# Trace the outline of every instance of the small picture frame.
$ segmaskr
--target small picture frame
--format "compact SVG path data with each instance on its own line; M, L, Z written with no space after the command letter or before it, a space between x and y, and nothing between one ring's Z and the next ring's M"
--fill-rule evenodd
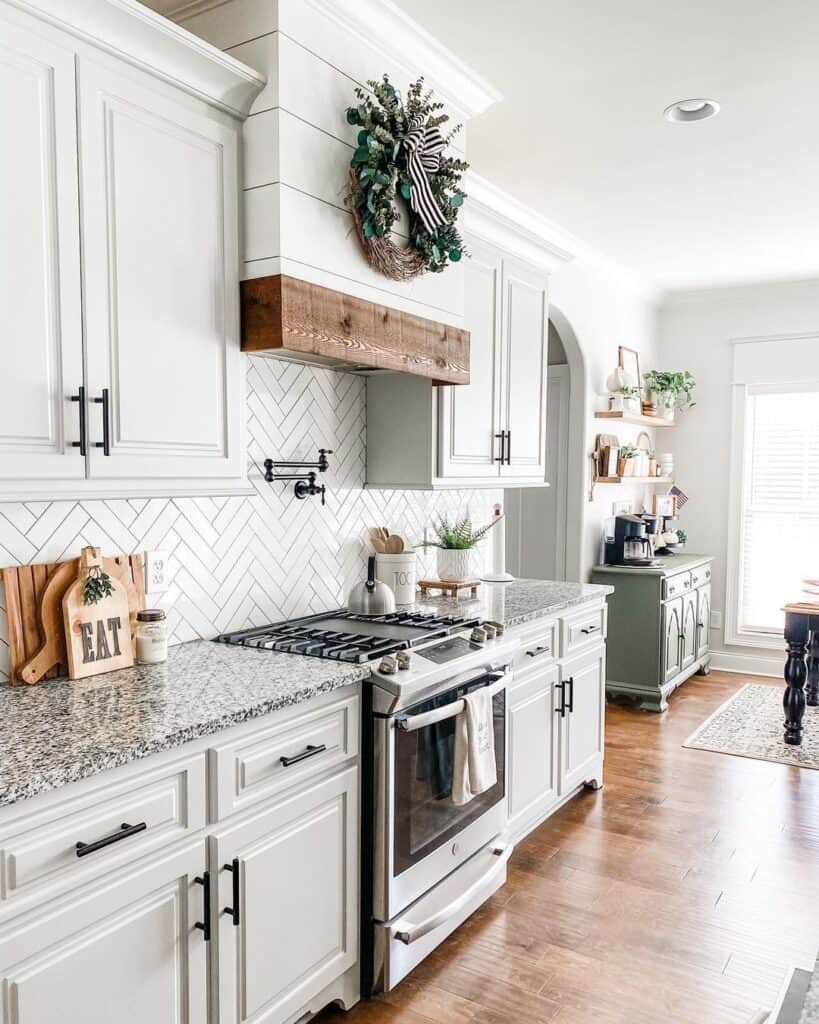
M638 351L622 346L618 346L618 366L632 376L635 382L635 387L641 389L643 385L640 370Z
M657 516L672 517L677 515L677 499L675 495L660 495L654 494L652 502L652 513Z

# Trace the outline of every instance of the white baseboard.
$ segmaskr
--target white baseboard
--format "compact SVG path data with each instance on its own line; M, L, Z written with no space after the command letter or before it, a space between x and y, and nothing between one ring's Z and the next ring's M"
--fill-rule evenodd
M782 678L785 659L784 655L776 656L765 656L747 653L739 654L711 650L711 669L748 675L758 675Z

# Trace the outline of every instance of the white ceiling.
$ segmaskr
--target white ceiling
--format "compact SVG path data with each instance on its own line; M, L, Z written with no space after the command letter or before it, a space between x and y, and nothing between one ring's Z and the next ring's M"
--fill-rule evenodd
M558 224L664 290L819 275L819 0L691 0L682 4L650 0L396 0L403 9L504 92L504 101L469 125L468 155L475 169ZM691 97L710 97L723 104L715 119L692 125L669 125L661 115L668 103Z

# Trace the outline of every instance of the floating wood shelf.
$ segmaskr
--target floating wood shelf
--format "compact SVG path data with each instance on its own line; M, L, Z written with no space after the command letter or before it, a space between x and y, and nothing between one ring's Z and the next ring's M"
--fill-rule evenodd
M636 414L630 414L619 412L596 412L594 417L600 419L615 420L624 423L648 427L671 427L675 426L675 421L665 419L661 417L655 417Z
M652 477L642 476L633 476L630 475L626 476L598 477L593 481L597 484L612 484L626 483L649 484L674 484L674 478L667 476L656 476Z

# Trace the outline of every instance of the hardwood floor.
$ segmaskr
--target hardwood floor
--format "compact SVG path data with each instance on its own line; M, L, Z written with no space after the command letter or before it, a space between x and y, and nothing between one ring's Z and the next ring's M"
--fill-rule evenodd
M759 1010L771 1008L784 979L794 966L812 967L819 943L819 772L684 748L680 744L717 707L748 679L715 671L708 677L694 677L671 699L669 712L659 715L608 707L605 789L582 794L520 843L510 863L509 882L393 992L344 1013L328 1010L322 1024L492 1024L544 1022L567 1024L750 1024Z

